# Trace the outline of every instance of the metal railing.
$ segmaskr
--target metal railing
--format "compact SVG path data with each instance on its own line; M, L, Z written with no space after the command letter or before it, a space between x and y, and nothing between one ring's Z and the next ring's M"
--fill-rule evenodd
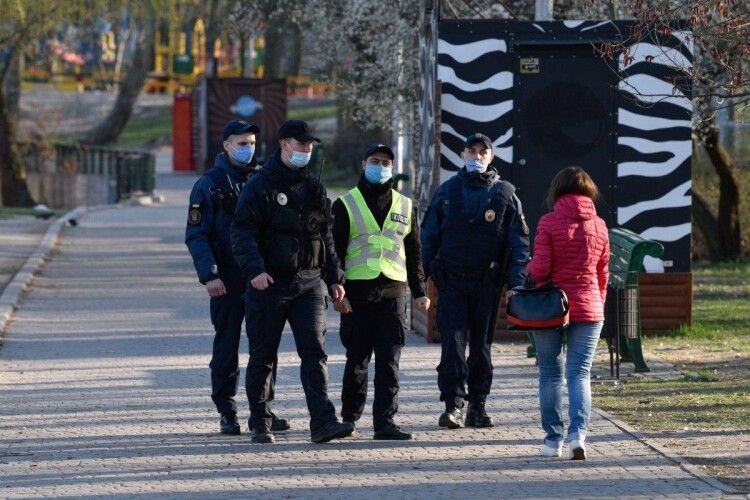
M100 175L109 176L114 186L114 202L119 201L136 192L148 193L153 191L155 184L155 155L146 151L73 144L54 143L45 147L26 142L17 144L28 173L43 173L44 172L65 175ZM48 171L51 164L52 172Z

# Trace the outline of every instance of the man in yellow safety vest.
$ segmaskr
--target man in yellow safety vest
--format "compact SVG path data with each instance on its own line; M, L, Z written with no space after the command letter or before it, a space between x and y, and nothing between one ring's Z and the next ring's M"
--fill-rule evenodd
M398 410L399 362L407 328L408 283L416 307L427 310L431 304L425 293L418 222L411 199L394 190L392 177L394 153L386 144L373 144L368 149L362 162L363 172L357 186L335 201L332 207L334 244L345 273L345 298L333 306L341 315L340 335L347 356L342 387L342 419L353 424L359 419L363 411L367 394L368 365L374 351L375 365L373 415L374 439L403 440L412 439L412 434L402 431L393 419Z

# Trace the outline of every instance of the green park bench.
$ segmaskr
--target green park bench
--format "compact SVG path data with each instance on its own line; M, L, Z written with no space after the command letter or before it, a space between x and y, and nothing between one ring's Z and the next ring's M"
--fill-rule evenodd
M644 360L642 349L640 309L639 280L645 256L660 257L665 249L660 243L650 240L622 227L616 227L609 230L610 248L608 299L605 308L605 324L602 336L608 339L611 353L613 347L617 350L621 360L634 363L636 373L650 371Z
M639 306L639 280L643 267L643 262L646 256L659 257L663 254L664 248L660 243L650 240L622 227L616 227L609 230L610 250L608 296L605 306L605 320L602 337L607 339L610 352L611 369L614 371L613 355L618 356L617 365L619 378L619 360L633 362L637 373L650 371L645 362L642 351L640 311ZM527 352L529 357L536 357L536 352L532 335L529 333L530 345Z

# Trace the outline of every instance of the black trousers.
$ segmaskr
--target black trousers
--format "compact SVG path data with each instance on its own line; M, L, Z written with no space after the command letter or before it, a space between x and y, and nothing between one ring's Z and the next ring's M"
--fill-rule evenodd
M235 398L238 389L239 375L238 353L242 327L245 317L245 304L241 292L228 289L225 295L210 298L210 313L215 332L213 343L212 357L209 365L211 374L212 392L211 397L219 413L236 413L237 409ZM277 363L275 360L273 371L274 381L276 376ZM273 400L273 389L269 398Z
M264 423L271 426L271 403L275 381L274 368L284 325L288 320L293 333L298 354L301 360L300 376L310 416L310 430L315 430L336 419L334 406L328 398L327 389L328 382L327 357L324 348L326 325L326 301L318 279L293 285L273 284L267 290L259 291L251 288L246 293L246 317L250 346L250 356L247 369L246 390L251 412L251 422L253 426Z
M346 361L343 380L342 395L342 419L348 421L357 421L363 413L368 390L368 368L373 352L375 356L375 373L374 382L373 421L376 432L391 423L398 409L399 375L399 362L407 328L406 317L407 297L402 297L375 301L351 301L352 312L341 316L340 338L346 350Z
M493 367L491 359L491 350L492 334L490 327L492 312L498 298L496 285L456 281L452 283L448 281L439 290L439 298L436 314L437 325L441 338L441 360L437 368L440 397L448 406L463 407L464 401L470 397L485 398L490 391L493 375ZM465 358L467 343L469 347L469 358Z

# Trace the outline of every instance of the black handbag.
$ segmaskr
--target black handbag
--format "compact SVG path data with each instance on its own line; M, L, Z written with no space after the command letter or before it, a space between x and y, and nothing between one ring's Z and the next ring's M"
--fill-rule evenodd
M506 306L506 317L512 328L526 330L554 329L567 326L569 322L569 304L567 296L563 290L549 283L536 287L519 286L511 289Z

